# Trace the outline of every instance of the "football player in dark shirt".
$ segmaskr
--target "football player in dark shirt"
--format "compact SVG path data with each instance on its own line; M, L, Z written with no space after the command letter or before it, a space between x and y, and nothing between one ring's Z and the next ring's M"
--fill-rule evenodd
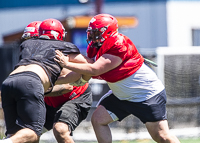
M62 41L65 36L65 31L63 26L59 20L53 19L47 19L40 24L39 33L40 38L32 38L24 41L20 46L22 50L20 55L21 59L15 68L5 80L2 84L1 91L2 106L3 108L6 125L6 134L8 138L0 141L1 142L18 143L22 143L29 142L38 143L43 128L45 123L46 111L44 99L44 95L50 93L54 86L56 81L60 75L62 68L58 63L54 61L55 54L55 50L60 50L73 61L84 62L88 61L81 55L79 50L74 44L67 42ZM64 78L66 83L68 83L79 80L82 75L75 73L69 71L70 78L66 78L67 74Z
M67 75L70 71L66 69L62 69L59 79L63 78L63 83L57 84L61 80L57 80L53 89L49 94L45 94L45 98L44 98L46 109L46 118L44 127L48 130L51 130L53 127L53 132L58 143L59 142L72 143L74 142L72 138L72 133L75 129L87 116L92 103L92 93L90 87L88 83L82 86L80 86L76 83L80 81L77 81L71 85L69 83L65 83L65 79L63 77ZM29 24L25 29L21 39L24 41L31 38L38 38L39 34L39 25L42 23L39 21L34 21ZM75 86L72 85L77 85Z

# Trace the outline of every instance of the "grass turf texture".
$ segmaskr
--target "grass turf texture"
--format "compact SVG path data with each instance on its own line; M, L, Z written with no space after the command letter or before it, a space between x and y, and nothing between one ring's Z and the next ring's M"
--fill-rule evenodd
M144 140L139 140L127 141L123 140L125 141L114 141L111 143L157 143L155 141L148 139ZM179 139L181 143L200 143L200 138L189 138L187 139ZM98 143L96 142L83 142L86 143ZM84 143L82 142L75 142L78 143Z

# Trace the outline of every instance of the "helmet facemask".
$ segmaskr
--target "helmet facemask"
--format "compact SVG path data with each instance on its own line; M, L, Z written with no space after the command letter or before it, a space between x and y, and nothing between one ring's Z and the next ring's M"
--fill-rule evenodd
M101 28L98 28L94 29L88 28L87 33L87 41L88 45L92 40L93 44L92 46L97 47L95 48L100 48L105 40L105 37L104 39L103 35L107 29L109 27L105 26Z
M21 38L25 40L30 39L31 38L31 34L29 33L23 33L23 34Z
M90 20L87 31L87 42L91 44L88 45L93 46L94 46L98 48L101 47L104 42L107 38L111 37L115 34L118 33L118 23L116 18L111 15L107 14L99 14L95 16Z

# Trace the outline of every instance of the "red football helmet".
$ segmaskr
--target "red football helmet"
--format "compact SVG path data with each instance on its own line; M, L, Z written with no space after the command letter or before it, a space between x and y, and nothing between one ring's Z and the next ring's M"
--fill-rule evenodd
M34 37L38 37L39 35L39 34L38 30L41 23L41 21L34 21L32 22L28 25L27 26L24 30L24 32L22 36L22 39L28 39Z
M65 30L61 22L55 19L47 19L41 22L43 23L40 24L39 31L39 36L42 37L47 37L51 39L62 40L65 38Z
M118 22L116 18L111 15L107 14L99 14L95 16L90 20L87 30L87 42L94 41L92 42L97 43L98 47L99 45L100 47L107 38L112 36L118 32Z

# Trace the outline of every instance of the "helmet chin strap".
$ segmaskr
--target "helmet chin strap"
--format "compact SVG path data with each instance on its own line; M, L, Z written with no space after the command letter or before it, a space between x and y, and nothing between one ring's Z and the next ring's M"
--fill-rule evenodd
M94 47L98 49L100 49L100 48L102 45L102 43L98 42L96 43L94 43Z
M92 42L94 43L89 46L92 48L101 49L99 48L103 45L101 44L102 45L98 44L100 42L94 42L96 43ZM89 42L91 41L87 40L88 45L91 43Z
M99 48L101 47L103 43L102 43L99 41L96 43Z

